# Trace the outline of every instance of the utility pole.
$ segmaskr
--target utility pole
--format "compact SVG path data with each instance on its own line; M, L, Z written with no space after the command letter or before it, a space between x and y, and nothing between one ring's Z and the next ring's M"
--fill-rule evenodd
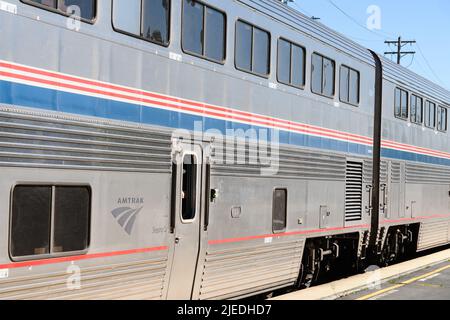
M385 44L388 44L389 46L393 44L397 47L397 51L395 53L394 51L390 52L385 52L385 55L390 54L397 55L397 64L401 64L401 60L404 56L412 54L416 54L416 52L414 51L402 51L402 48L406 45L410 44L414 44L417 42L415 41L403 41L401 37L399 37L397 41L385 41Z

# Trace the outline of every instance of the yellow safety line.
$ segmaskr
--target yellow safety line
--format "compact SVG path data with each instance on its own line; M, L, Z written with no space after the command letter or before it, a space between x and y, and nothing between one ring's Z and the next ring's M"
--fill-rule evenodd
M355 300L367 300L391 291L402 287L420 280L431 276L446 270L450 269L450 265L446 266L438 269L423 275L415 277L411 279L401 282L400 284L394 285L388 288L375 292L359 298Z

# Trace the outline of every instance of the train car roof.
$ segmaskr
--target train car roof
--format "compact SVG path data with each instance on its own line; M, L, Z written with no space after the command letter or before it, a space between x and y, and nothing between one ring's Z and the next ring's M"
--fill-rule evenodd
M418 93L424 94L427 98L439 100L440 102L450 106L450 92L446 89L427 79L402 66L397 64L386 58L381 55L379 55L383 63L384 78L404 86L408 89L412 90Z
M334 48L374 67L375 63L372 55L368 49L343 35L301 13L278 0L239 0L237 1L251 8L268 16L277 21L297 30L302 33L326 44ZM419 75L402 66L399 65L380 55L379 55L383 63L385 79L406 87L406 88L422 94L431 99L435 99L450 106L450 91Z

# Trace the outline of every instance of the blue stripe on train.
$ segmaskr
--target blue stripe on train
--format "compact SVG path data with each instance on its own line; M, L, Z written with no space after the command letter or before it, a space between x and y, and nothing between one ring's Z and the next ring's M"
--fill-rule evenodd
M240 129L247 130L251 128L258 130L264 128L235 122L187 114L175 111L171 111L128 103L93 97L50 89L4 81L0 81L0 103L15 105L88 116L160 126L178 129L194 130L194 122L201 122L203 126L203 131L214 129L226 134L226 129ZM315 148L330 151L344 152L357 155L370 156L373 148L364 145L339 141L333 139L317 137L280 130L280 143L297 146ZM382 149L382 157L420 162L433 164L450 166L450 159L444 159L397 150L387 149Z

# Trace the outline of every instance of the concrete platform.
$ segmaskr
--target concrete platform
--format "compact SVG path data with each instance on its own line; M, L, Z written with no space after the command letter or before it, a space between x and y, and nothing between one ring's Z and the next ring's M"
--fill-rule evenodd
M450 278L450 263L445 263L450 261L450 249L402 263L389 267L375 270L327 284L299 291L285 295L273 298L272 300L330 300L339 299L343 297L352 295L359 292L366 291L366 296L371 293L378 292L389 287L388 281L395 282L401 278L431 267L439 265L443 267L449 265L448 269L441 270L448 272ZM359 296L354 296L358 299L365 295L363 293ZM449 289L449 299L450 297L450 287Z
M450 262L446 262L432 267L429 267L409 275L385 283L379 288L366 290L344 297L338 300L450 300Z

